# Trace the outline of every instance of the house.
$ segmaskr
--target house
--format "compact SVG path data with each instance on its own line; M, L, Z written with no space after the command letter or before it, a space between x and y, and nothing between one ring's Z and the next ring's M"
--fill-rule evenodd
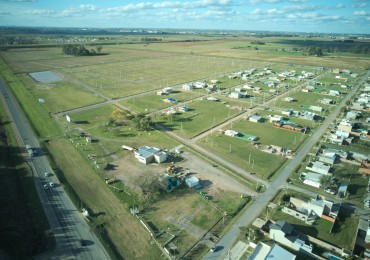
M314 172L326 175L327 175L331 174L329 172L331 168L330 165L327 165L322 162L318 161L314 161L316 162L310 162L306 167L306 169Z
M319 156L319 161L332 165L335 163L338 158L338 155L336 154L332 155L323 155Z
M299 114L302 118L307 120L314 121L319 119L319 116L315 113L307 111L303 111L299 113Z
M211 91L216 91L217 90L217 86L215 84L211 84L207 86L206 89L206 90L210 92Z
M254 87L250 85L247 84L245 85L241 88L246 89L250 90L248 89L254 89Z
M220 81L214 79L209 81L211 82L209 83L215 84L220 83Z
M253 115L249 117L249 121L257 123L259 123L263 121L262 117L255 115Z
M162 91L158 91L157 93L156 91L156 95L162 96L163 95L167 95Z
M346 132L341 130L336 130L335 134L338 136L345 138L349 138L350 134L350 132Z
M167 115L174 115L178 112L173 108L170 108L169 110L165 112Z
M173 103L177 102L176 99L172 98L169 97L169 98L162 99L163 102L168 103Z
M191 90L193 90L193 84L191 83L187 83L182 85L182 89L190 91Z
M281 121L283 118L282 116L278 115L272 115L274 116L270 116L269 119L270 123L277 122Z
M287 247L300 252L305 253L305 252L310 254L312 251L312 245L306 243L307 239L307 236L296 232L291 224L287 223L286 221L278 220L278 221L270 226L269 235L270 239L272 239L277 242Z
M285 97L283 100L283 101L288 102L292 102L296 101L294 98L290 97Z
M234 91L230 93L229 96L231 98L236 99L240 98L244 96L241 92Z
M191 188L196 186L199 185L199 179L194 176L191 176L185 179L185 181L186 185Z
M207 84L203 82L195 82L194 85L195 88L206 88L207 86Z
M223 133L227 136L234 137L236 137L239 133L233 130L227 130Z
M214 97L208 97L207 100L210 101L214 101L214 102L218 101L218 99Z
M347 195L348 183L342 182L341 182L338 189L338 196L341 198L345 197Z
M289 109L287 110L285 110L281 112L283 115L286 115L290 117L291 116L294 114L293 110Z
M346 115L346 119L357 119L359 116L360 118L361 112L357 111L353 111L351 110L347 112Z
M172 88L170 87L166 87L161 90L167 95L172 93Z
M313 111L320 112L324 111L323 110L323 108L319 106L310 106L309 109Z
M324 199L318 195L315 199L312 198L306 202L297 198L291 197L288 205L282 209L283 212L296 218L308 224L312 225L317 218L322 218L331 222L334 223L338 215L340 207L340 204L336 204L330 201Z
M280 259L289 260L295 260L296 256L277 244L276 243L271 246L268 245L261 242L259 242L248 259L251 260L282 260Z
M353 125L350 121L344 120L343 120L339 123L338 128L338 130L342 130L341 131L349 133L353 131L352 130Z
M189 108L186 106L180 106L178 109L179 112L185 112L189 111Z
M142 163L147 164L153 161L160 163L164 162L167 158L167 153L163 151L162 152L159 148L146 146L143 146L134 152L136 158Z
M301 92L308 93L309 93L310 91L312 91L307 88L303 88L302 87Z
M329 104L334 104L334 101L330 99L326 98L324 98L320 101L322 104L331 105Z
M320 179L322 175L318 173L309 172L307 173L303 173L300 175L304 178L303 182L304 184L318 188L320 188L321 184L320 183Z
M341 93L337 90L330 90L328 94L328 95L333 96L339 96Z

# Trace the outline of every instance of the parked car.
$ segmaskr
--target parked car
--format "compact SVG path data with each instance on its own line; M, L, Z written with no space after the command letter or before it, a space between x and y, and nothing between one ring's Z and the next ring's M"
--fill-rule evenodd
M48 177L52 175L50 172L45 172L45 177Z
M44 187L45 191L46 190L50 187L46 184L42 186Z
M337 192L333 189L327 188L329 189L325 189L325 193L326 192L330 194L335 195L336 193Z
M49 185L51 188L55 187L55 184L52 182L50 182Z

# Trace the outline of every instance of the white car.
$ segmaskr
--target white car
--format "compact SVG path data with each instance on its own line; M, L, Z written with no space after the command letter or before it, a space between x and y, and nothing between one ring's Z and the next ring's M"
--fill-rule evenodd
M55 187L55 184L52 182L50 182L49 185L51 188Z
M47 177L51 176L51 173L47 172L45 172L45 177Z
M44 187L45 191L46 190L50 187L46 184L42 186Z

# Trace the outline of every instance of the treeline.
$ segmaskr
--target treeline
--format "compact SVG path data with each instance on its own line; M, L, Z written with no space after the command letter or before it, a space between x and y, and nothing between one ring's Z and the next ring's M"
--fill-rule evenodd
M359 54L370 54L370 45L366 45L360 46L362 45L358 45L351 47L348 51L352 53Z
M70 44L66 45L63 45L62 49L62 53L66 55L83 56L90 56L99 55L101 52L103 48L102 46L96 46L96 49L88 49L82 45L79 45Z
M32 44L37 44L41 41L35 37L14 36L1 36L0 39L0 44L3 45L15 45Z
M142 37L141 40L143 42L162 42L162 38L150 37Z
M324 55L324 53L323 48L319 47L307 47L305 51L305 54L311 56L316 56L320 57Z

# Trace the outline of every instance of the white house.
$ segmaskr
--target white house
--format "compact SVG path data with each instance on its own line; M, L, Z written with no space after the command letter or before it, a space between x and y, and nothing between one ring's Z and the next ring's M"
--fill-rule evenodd
M249 121L252 122L258 123L263 121L262 117L261 117L257 115L252 115L249 117Z
M172 92L172 88L170 87L166 87L161 90L164 92L167 96L167 94L171 94Z
M214 97L208 97L207 100L210 101L215 101L213 102L218 101L218 99Z
M213 79L214 80L210 80L210 83L214 84L221 83L217 80Z
M307 173L303 173L300 175L304 176L304 180L303 181L304 184L318 188L320 188L321 184L320 183L320 179L322 175L318 173L309 172Z
M194 85L195 88L203 88L207 87L207 84L203 82L195 82Z
M326 175L327 175L331 174L329 172L331 168L330 165L327 165L322 162L318 161L314 161L316 162L310 162L306 167L306 169L314 172Z
M182 89L190 91L191 90L193 90L193 84L191 83L187 83L182 85Z
M233 130L227 130L223 133L227 136L234 137L238 135L239 133Z
M337 90L330 90L328 94L328 95L335 96L339 96L340 94L341 93Z
M326 105L333 104L334 104L334 101L330 99L326 98L323 98L320 102L323 104L328 104Z
M285 97L283 100L283 101L288 102L292 102L296 101L294 98L290 97Z
M285 110L281 112L284 116L285 115L289 116L289 117L293 115L294 111L293 113L293 110L289 109L287 110Z
M283 118L283 116L278 115L274 115L269 117L269 120L272 124L274 122L278 122L282 120Z
M280 259L287 260L295 260L296 256L277 244L276 243L271 246L268 245L261 242L259 242L248 259L249 260L282 260Z
M312 245L306 244L307 237L297 233L294 229L292 225L286 222L287 221L278 220L274 225L273 223L270 227L269 234L270 239L271 239L296 251L312 253Z
M160 150L159 148L146 146L143 146L139 148L139 149L135 151L135 158L137 158L139 162L146 164L147 164L153 161L153 160L158 163L160 163L164 162L167 158L167 153Z
M238 92L234 91L230 93L229 96L230 98L237 99L243 97L243 94L240 92Z

